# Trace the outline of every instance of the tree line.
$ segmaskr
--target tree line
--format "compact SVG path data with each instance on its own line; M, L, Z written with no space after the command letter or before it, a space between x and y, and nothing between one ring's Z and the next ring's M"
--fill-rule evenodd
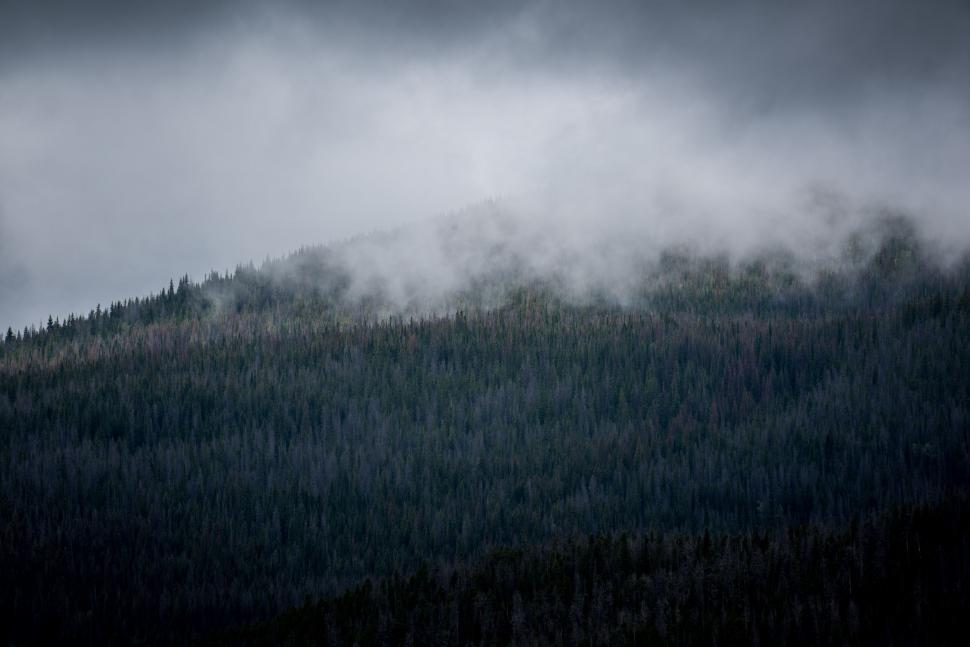
M542 285L511 286L500 307L471 307L443 314L372 316L384 306L350 304L326 290L310 293L254 268L194 284L185 277L154 297L122 303L0 344L0 569L4 640L46 636L74 642L178 642L344 591L366 579L467 564L490 550L622 533L773 533L802 524L837 528L895 506L933 504L970 485L970 283L965 272L928 269L909 246L890 245L857 274L837 274L814 286L762 270L727 271L717 260L668 258L674 280L652 287L639 305L569 301ZM481 634L475 640L505 641L506 633ZM722 548L726 560L738 558L735 548Z

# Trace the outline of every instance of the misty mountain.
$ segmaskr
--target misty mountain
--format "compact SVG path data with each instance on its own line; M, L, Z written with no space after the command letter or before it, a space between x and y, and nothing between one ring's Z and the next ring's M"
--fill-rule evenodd
M968 506L970 483L970 1L682 0L274 0L0 0L0 644L670 645L963 645L970 632Z
M824 307L893 302L935 282L946 282L967 272L968 258L948 256L920 234L913 219L884 209L851 218L841 215L802 249L775 245L742 252L726 245L699 247L688 242L671 244L637 232L606 231L596 240L569 230L569 225L523 219L494 201L397 230L364 235L332 244L306 247L285 257L237 266L233 272L212 272L197 284L185 276L153 296L114 302L89 312L87 317L71 315L64 325L110 329L173 318L208 318L227 313L260 312L269 315L292 308L309 309L340 321L443 315L460 311L485 311L506 305L526 292L536 292L560 304L595 305L637 310L710 307L718 310L775 307L811 309L824 301Z
M969 277L966 264L940 264L909 220L884 216L848 233L829 261L777 250L740 258L683 247L655 251L615 241L601 255L577 259L567 246L531 238L489 205L466 214L319 247L194 283L186 277L155 295L112 303L87 314L9 336L0 348L0 472L4 638L11 641L180 642L276 615L305 601L337 596L366 580L416 572L421 564L460 572L502 546L522 549L621 533L778 533L802 524L838 530L892 508L941 505L970 486ZM718 543L721 558L738 569L735 545ZM524 253L544 243L551 248L541 264ZM536 598L522 597L523 613L537 615ZM490 644L506 634L479 630L479 640ZM616 267L630 274L622 284L609 280Z

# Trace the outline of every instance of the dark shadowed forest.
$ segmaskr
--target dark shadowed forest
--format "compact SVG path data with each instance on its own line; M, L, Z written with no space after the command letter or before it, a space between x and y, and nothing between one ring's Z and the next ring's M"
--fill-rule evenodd
M506 644L532 645L745 644L778 645L855 644L960 645L965 637L970 547L966 497L959 497L936 506L899 509L837 531L802 525L786 531L691 535L678 534L596 537L546 550L496 550L467 569L432 571L423 567L407 578L391 577L375 585L369 581L334 598L287 612L275 620L217 636L211 644L239 645L364 644Z
M194 282L185 277L155 295L116 303L36 329L9 330L0 351L0 634L5 642L135 643L508 644L943 644L968 626L970 555L967 497L970 467L970 270L965 263L940 265L907 222L892 218L866 240L848 240L840 263L803 273L782 255L738 261L673 249L644 265L636 291L622 304L608 294L563 295L554 277L523 276L511 262L431 304L389 298L378 285L356 291L331 248L309 248L283 259Z

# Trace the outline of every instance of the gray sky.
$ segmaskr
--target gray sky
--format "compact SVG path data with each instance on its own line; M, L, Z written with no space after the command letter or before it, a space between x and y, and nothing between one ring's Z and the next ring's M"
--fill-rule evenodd
M702 239L740 251L779 241L795 248L828 226L817 197L834 195L849 211L884 206L910 211L929 235L954 248L970 241L970 3L964 2L723 2L342 2L163 2L0 0L0 324L19 326L157 289L172 276L202 274L314 244L424 219L497 197L536 231L566 237L579 255L588 237L632 232L655 241Z

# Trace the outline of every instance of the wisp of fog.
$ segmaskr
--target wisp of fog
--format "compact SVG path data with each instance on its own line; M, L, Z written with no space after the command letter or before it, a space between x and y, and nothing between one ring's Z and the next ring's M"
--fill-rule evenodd
M0 323L14 327L154 290L186 272L195 277L307 245L392 229L395 245L359 242L345 262L358 286L381 283L391 295L456 290L505 248L537 276L556 274L576 293L595 285L624 286L636 264L676 244L739 258L783 247L809 259L830 258L847 233L885 212L908 215L944 258L958 257L970 242L970 91L969 11L959 3L942 3L931 11L897 3L819 4L781 12L768 3L746 2L728 9L700 2L684 10L669 3L503 3L493 10L422 2L406 6L342 5L322 10L296 1L281 5L209 3L198 16L178 2L150 38L152 20L167 13L93 2L88 15L65 13L60 3L10 4L0 67ZM456 219L466 234L445 238L428 219L482 203L489 216Z

